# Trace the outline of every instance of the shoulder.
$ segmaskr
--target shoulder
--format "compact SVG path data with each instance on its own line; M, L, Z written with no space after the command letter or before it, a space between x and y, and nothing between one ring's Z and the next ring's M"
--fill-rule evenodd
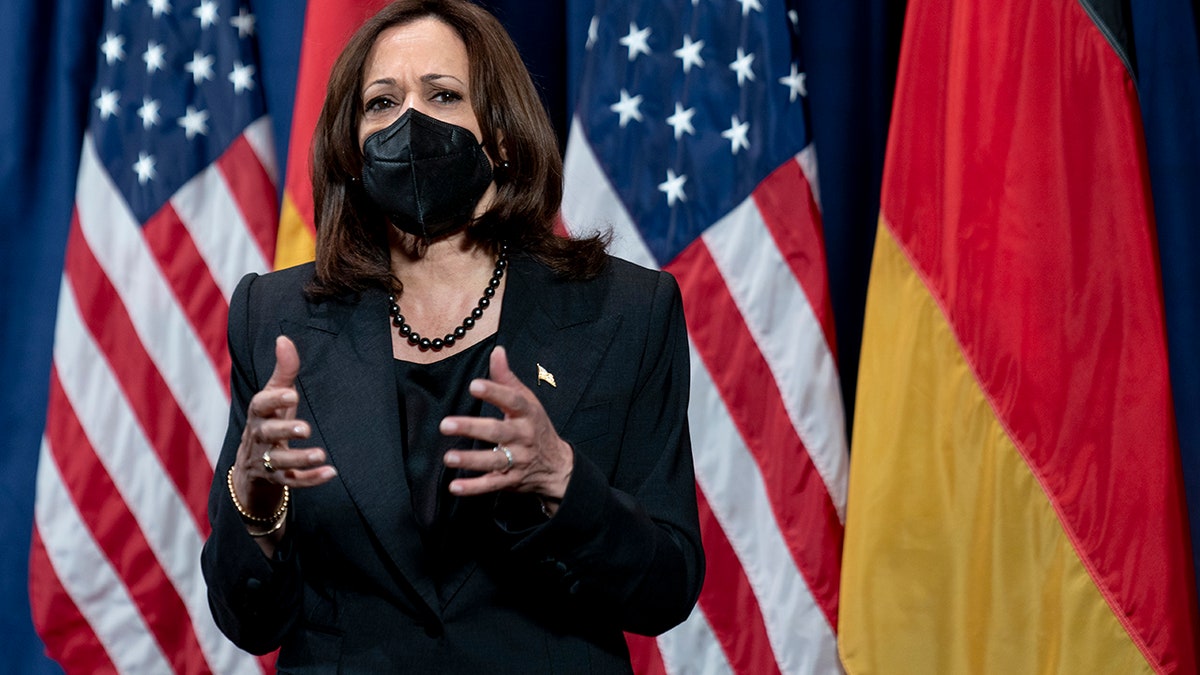
M629 261L609 255L608 262L603 273L622 283L635 286L639 285L650 287L662 282L663 278L668 278L672 276L664 271L650 269Z
M668 272L650 269L623 259L609 256L608 264L602 276L607 276L614 292L631 294L636 297L651 299L655 296L662 293L677 293L677 284L673 276Z
M309 303L303 290L313 277L315 266L312 262L293 267L263 274L249 273L242 278L231 296L229 319L231 327L242 321L249 325L299 312L305 312Z
M248 294L253 286L253 293L256 297L267 296L284 297L291 296L303 296L304 288L313 277L315 272L315 264L311 262L292 267L263 274L253 273L245 274L234 293Z
M681 309L682 304L678 285L674 277L668 272L650 269L626 260L609 256L608 263L601 274L591 283L597 286L596 292L600 295L596 301L607 312L621 314L637 323L643 320L655 325Z
M528 257L513 259L513 270L521 277L519 290L530 294L534 299L517 301L535 303L561 324L600 319L606 316L620 316L626 329L645 331L668 320L681 310L680 292L674 277L666 272L649 269L622 259L609 256L606 264L598 275L588 279L564 279L542 264Z
M312 262L264 274L250 273L243 277L234 292L230 306L240 303L248 303L254 306L288 306L298 303L307 303L304 289L314 276L315 266Z
M605 265L596 276L585 279L571 279L560 276L544 264L531 257L521 256L514 259L514 270L528 278L535 287L544 291L556 291L571 294L616 296L630 300L640 297L650 298L660 287L677 288L675 280L669 273L644 267L626 260L608 255Z

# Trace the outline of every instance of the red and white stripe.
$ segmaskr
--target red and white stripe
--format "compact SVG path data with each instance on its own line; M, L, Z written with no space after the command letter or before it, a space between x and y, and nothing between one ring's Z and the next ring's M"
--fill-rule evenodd
M670 673L825 673L841 671L836 649L837 602L848 465L843 411L835 356L813 150L810 146L763 181L750 197L714 225L666 267L681 284L692 355L690 421L708 573L697 610L685 623L657 639L662 665ZM599 227L612 229L612 253L649 267L657 265L602 170L576 121L572 127L566 157L563 219L570 232L586 233Z
M274 164L267 117L250 125L219 159L182 187L146 224L139 224L98 158L91 136L84 139L73 220L60 290L47 422L39 464L30 582L34 619L51 655L70 672L262 673L262 664L227 641L213 623L198 560L209 529L206 516L207 495L227 424L229 360L224 342L229 298L242 274L269 271L277 215Z

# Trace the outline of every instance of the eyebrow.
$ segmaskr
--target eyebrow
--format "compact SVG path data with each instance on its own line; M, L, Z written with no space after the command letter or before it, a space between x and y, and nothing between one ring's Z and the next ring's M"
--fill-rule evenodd
M465 86L464 82L455 76L447 74L431 73L420 77L421 82L428 84L434 81L444 79L451 79L463 86ZM391 85L395 85L397 81L393 78L380 78L368 83L364 86L364 90L376 84Z

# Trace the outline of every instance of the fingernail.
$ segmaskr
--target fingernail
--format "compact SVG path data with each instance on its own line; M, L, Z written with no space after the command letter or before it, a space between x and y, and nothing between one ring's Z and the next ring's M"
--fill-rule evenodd
M289 404L293 404L298 402L298 396L296 392L292 391L286 391L281 396L281 400L285 403Z
M449 487L450 492L454 494L461 494L463 491L463 487L456 482L452 482Z
M310 452L307 456L308 462L316 463L321 461L322 457L321 453L316 451Z
M326 477L331 478L335 477L338 474L335 468L331 466L327 466L323 472Z
M293 432L297 434L301 434L301 435L305 433L303 425L298 424L293 427Z
M444 457L444 463L448 466L457 466L459 463L461 458L457 453L449 452Z
M441 432L449 434L458 431L458 424L451 420L447 419L443 419L439 426Z
M478 395L483 393L485 386L482 381L478 380L474 380L469 384L469 389L470 393Z

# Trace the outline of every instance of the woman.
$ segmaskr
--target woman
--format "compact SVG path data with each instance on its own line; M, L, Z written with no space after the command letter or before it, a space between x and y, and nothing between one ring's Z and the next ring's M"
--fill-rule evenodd
M461 0L401 0L384 9L357 32L335 64L314 143L314 188L318 235L316 263L241 281L230 304L229 341L233 361L231 421L208 505L212 529L202 560L214 616L226 636L251 653L279 652L280 671L415 672L626 672L630 666L622 631L657 634L686 619L698 596L704 572L687 427L688 354L679 294L673 278L606 257L601 240L564 240L551 232L561 196L561 165L553 132L512 42L491 15Z

